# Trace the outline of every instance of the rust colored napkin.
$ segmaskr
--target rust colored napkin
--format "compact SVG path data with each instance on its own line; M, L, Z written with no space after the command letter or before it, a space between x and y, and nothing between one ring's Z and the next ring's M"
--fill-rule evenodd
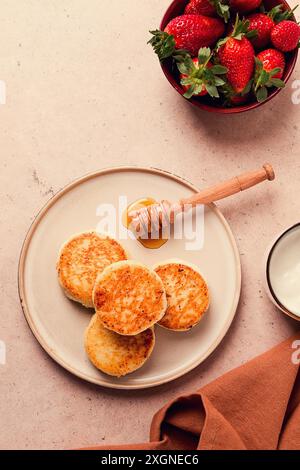
M226 374L192 394L179 397L164 407L153 417L150 434L150 442L141 444L131 445L96 447L90 448L97 450L139 449L152 450L239 450L247 449L251 450L300 449L300 374L299 370L300 352L300 333L258 357Z

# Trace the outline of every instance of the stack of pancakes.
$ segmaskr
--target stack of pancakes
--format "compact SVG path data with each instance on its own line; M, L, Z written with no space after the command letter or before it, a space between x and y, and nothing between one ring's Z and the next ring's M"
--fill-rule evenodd
M166 261L150 269L145 265L129 259L126 252L119 242L106 235L91 231L74 236L63 245L60 252L57 267L59 281L67 297L89 308L95 308L95 313L85 333L85 348L90 361L100 370L110 375L120 377L132 372L141 367L151 355L155 344L154 324L156 324L174 331L187 331L200 322L209 305L209 294L207 285L196 267L177 260Z

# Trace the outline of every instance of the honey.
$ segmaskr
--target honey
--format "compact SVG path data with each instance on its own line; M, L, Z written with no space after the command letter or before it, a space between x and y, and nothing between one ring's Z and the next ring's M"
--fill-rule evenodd
M129 205L123 215L122 221L124 226L130 231L130 225L132 220L128 214L132 211L138 210L149 206L157 203L157 201L150 197L148 198L142 198ZM145 248L150 249L158 249L164 245L168 240L162 238L162 234L159 232L159 238L150 238L151 235L149 233L149 238L137 238L138 242L142 244Z

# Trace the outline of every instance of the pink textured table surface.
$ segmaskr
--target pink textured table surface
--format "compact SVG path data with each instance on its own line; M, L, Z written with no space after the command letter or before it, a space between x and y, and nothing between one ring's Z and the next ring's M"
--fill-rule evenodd
M162 76L158 62L147 43L149 29L157 26L170 0L100 0L44 0L2 0L1 6L0 49L0 79L7 83L7 103L0 106L0 132L1 154L0 191L1 218L0 233L0 281L1 295L0 340L6 343L7 365L0 365L0 412L2 428L0 435L0 449L66 448L98 443L138 442L147 439L152 414L168 400L180 393L194 390L230 369L241 364L286 338L299 327L298 323L285 317L269 302L262 285L262 258L267 246L279 230L300 220L299 183L300 106L292 103L292 84L300 75L300 62L289 84L276 99L259 110L233 117L212 115L196 110L177 95ZM68 374L46 355L33 337L25 321L19 303L16 278L19 252L26 232L36 213L52 194L75 178L102 167L124 164L152 165L172 171L188 179L200 187L261 165L267 160L274 164L278 180L219 204L236 235L241 255L243 274L243 291L235 321L221 345L207 361L183 378L157 389L135 392L111 391L87 384Z

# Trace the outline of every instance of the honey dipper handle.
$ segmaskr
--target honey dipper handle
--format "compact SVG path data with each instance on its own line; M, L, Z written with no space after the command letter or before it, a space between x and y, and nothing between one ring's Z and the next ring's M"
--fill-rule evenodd
M216 185L203 190L188 198L180 200L180 206L187 204L194 206L198 204L207 204L227 197L256 185L266 180L272 181L275 177L274 171L271 165L267 163L261 169L244 173L231 179Z

